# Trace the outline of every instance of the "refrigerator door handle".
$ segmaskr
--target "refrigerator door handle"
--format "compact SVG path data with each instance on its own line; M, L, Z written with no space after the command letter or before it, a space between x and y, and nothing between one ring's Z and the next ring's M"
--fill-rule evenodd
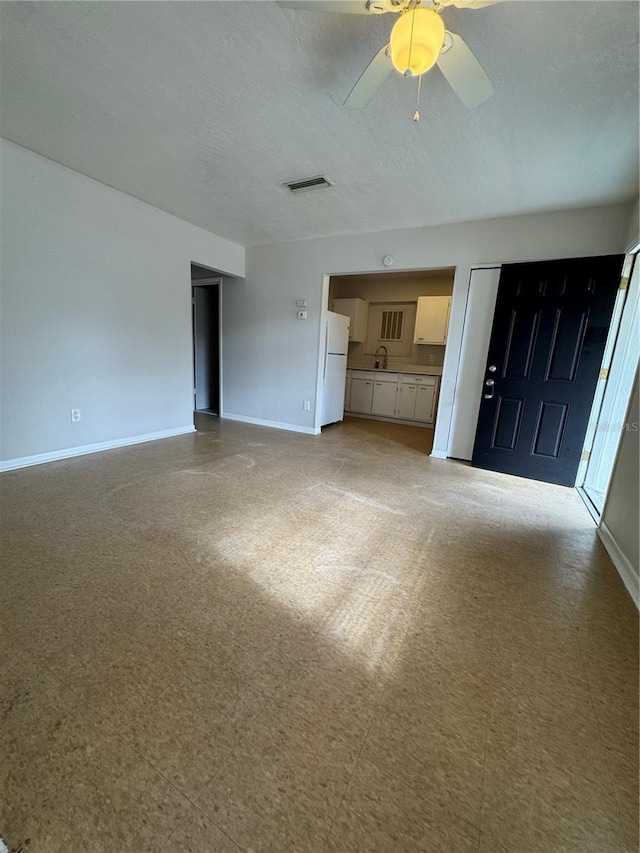
M323 373L323 384L325 384L326 380L327 365L328 357L328 323L326 327L325 344L324 362Z

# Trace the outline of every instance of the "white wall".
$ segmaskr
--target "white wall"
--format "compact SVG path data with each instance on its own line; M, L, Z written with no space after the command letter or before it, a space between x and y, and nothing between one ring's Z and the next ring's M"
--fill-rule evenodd
M156 433L190 428L192 421L192 372L190 262L242 277L245 249L10 143L0 143L1 168L2 448L0 458L6 461ZM71 424L70 408L81 408L82 422Z
M638 529L638 521L640 514L639 488L640 482L640 425L640 408L638 375L636 372L625 428L622 435L605 505L601 519L599 531L602 539L637 606L639 602L640 570L640 545Z
M316 239L247 249L247 279L225 293L223 308L223 346L225 354L224 391L224 413L315 431L320 420L315 411L304 412L303 400L316 400L321 323L327 284L323 292L323 274L383 271L382 256L389 254L395 258L394 270L406 270L456 266L456 271L448 343L445 358L436 435L436 451L446 452L464 315L471 267L482 264L604 254L623 251L631 214L630 204L613 207L550 213L429 228L407 229L361 235ZM307 298L309 320L297 321L295 311L296 298Z
M640 199L638 199L633 206L628 229L627 236L626 247L628 251L636 248L640 239Z

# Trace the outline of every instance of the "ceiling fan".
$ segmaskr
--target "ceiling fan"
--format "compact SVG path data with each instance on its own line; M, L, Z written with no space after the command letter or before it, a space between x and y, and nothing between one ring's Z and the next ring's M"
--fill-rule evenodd
M400 15L391 31L389 43L379 50L355 84L344 103L347 109L361 109L367 105L394 68L407 77L419 77L437 64L452 89L468 109L474 109L494 95L493 85L475 56L460 36L446 30L440 12L446 6L479 9L502 0L281 0L280 7L323 12L372 15L395 13ZM418 121L419 115L417 109L413 120Z

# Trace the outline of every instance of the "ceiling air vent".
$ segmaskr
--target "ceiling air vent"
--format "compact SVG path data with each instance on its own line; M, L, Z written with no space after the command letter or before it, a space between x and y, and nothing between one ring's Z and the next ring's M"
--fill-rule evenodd
M288 182L284 184L291 192L298 193L332 186L332 182L327 179L326 176L322 175L295 181Z

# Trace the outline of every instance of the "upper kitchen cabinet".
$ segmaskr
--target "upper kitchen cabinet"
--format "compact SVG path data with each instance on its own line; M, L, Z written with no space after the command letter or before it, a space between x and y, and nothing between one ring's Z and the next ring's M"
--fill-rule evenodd
M342 298L333 300L333 310L350 318L349 341L358 342L362 342L366 340L368 315L368 304L366 300L359 298Z
M414 338L414 344L446 345L451 300L450 296L425 296L418 298Z

